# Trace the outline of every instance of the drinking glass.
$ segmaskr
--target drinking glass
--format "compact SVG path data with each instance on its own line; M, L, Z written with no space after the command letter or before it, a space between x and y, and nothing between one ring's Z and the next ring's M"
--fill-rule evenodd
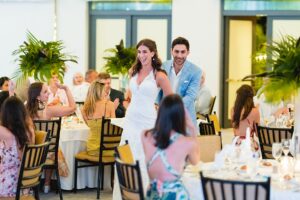
M282 149L284 153L285 156L287 156L289 152L290 144L290 140L288 139L282 139Z
M273 143L272 146L272 155L275 159L277 161L277 163L282 154L282 144L280 143Z

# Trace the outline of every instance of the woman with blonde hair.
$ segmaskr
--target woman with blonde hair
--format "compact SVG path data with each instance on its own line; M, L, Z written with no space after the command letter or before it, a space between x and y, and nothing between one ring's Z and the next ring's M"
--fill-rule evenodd
M90 129L90 134L87 143L87 151L89 155L93 155L98 156L99 150L100 136L99 136L101 128L101 123L102 117L111 118L115 118L115 114L114 103L108 100L107 99L107 95L104 91L104 84L97 81L94 81L90 86L86 99L81 111L82 111L83 118L89 127Z

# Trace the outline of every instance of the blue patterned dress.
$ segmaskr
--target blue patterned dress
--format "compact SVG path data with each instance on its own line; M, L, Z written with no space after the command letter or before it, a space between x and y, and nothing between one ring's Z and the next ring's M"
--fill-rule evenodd
M152 165L153 161L159 157L162 160L163 164L167 171L176 177L176 179L171 181L165 181L163 182L159 180L155 179L151 181L149 189L147 190L146 199L149 200L190 200L188 192L180 179L181 178L181 174L176 171L168 162L166 156L166 154L164 150L158 148L150 160L147 164L147 166L148 170L151 165ZM176 141L176 139L181 135L177 133L173 135L172 135L170 139L172 143Z

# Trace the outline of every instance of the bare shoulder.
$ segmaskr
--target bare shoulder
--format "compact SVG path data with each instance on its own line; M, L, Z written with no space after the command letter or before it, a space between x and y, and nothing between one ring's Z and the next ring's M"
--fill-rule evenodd
M156 78L157 80L162 79L167 79L167 75L166 74L164 71L157 71L156 74Z
M1 132L0 136L0 140L7 140L14 139L14 136L13 135L6 127L0 126L0 134Z
M107 105L111 107L114 107L114 103L111 101L107 101Z
M184 143L184 145L188 147L193 148L197 145L197 138L193 137L184 136L182 137L181 138L182 143Z
M254 107L253 109L252 107L251 114L256 116L257 115L259 114L259 110L258 107Z
M152 140L153 140L151 132L150 132L146 130L142 132L141 136L141 140L144 147L149 145L149 143L150 145Z

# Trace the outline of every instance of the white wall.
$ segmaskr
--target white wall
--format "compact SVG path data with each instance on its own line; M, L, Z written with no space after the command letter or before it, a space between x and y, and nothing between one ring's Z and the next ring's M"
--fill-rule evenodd
M54 0L44 0L37 2L0 2L0 25L1 29L0 34L0 76L11 76L18 66L14 61L15 58L11 54L26 39L26 31L28 30L34 34L37 38L45 41L49 41L53 39L54 21ZM59 0L57 8L57 39L64 41L65 52L78 56L78 64L68 63L69 69L66 74L65 81L68 85L71 81L72 74L78 71L85 72L88 67L87 65L88 61L87 51L88 39L88 21L87 2L83 0Z
M41 40L52 40L52 15L53 5L50 1L44 2L37 3L5 2L0 2L0 47L0 76L6 75L10 77L15 70L17 65L14 61L15 57L12 56L12 52L20 46L26 38L26 34L27 30L31 32Z
M212 93L218 97L215 108L218 112L220 97L220 50L221 46L220 42L221 18L220 0L173 0L172 23L172 38L179 36L186 37L190 42L191 46L189 58L193 62L204 69L207 75L206 82L207 86L211 89ZM6 75L10 76L15 70L17 66L11 53L26 39L26 30L30 30L36 37L42 40L48 41L53 39L54 0L42 0L39 2L0 2L0 25L1 29L0 34L0 76ZM57 23L58 39L63 41L66 48L65 51L78 56L78 64L69 63L69 70L66 75L65 82L70 84L72 73L79 71L84 72L88 67L88 9L86 0L58 0L58 7Z
M220 96L221 55L221 0L173 0L172 17L172 39L181 36L186 37L190 43L190 54L188 59L205 70L206 72L206 84L211 90L213 95L217 95L216 103L214 108L220 116L219 108Z

